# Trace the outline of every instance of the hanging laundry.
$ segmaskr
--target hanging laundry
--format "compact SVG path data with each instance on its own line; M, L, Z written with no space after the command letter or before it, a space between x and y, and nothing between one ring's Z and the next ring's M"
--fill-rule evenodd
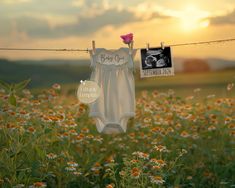
M134 71L134 67L133 58L137 51L132 49L131 54L129 48L122 48L115 50L108 50L104 48L97 48L94 55L92 50L90 50L91 61L91 65L92 71L90 79L91 81L95 81L99 85L101 90L99 98L94 102L88 105L90 109L89 116L95 119L98 132L108 134L117 133L121 133L126 132L128 120L135 115L135 87L133 71Z

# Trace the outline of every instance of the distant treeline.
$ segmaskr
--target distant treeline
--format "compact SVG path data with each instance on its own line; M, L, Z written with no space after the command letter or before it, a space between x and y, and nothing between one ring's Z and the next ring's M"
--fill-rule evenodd
M44 87L50 86L55 83L79 83L80 81L81 80L88 79L90 74L90 70L89 66L83 65L56 64L56 63L48 65L32 64L34 63L28 64L29 63L26 64L18 63L11 61L3 59L0 59L0 79L7 82L18 82L25 79L31 78L32 81L30 82L29 87Z
M89 79L91 73L90 64L90 60L87 59L83 60L24 60L12 61L5 59L0 59L0 80L8 82L18 82L26 79L31 78L32 81L30 82L29 87L48 87L55 83L65 84L70 83L78 83L82 80ZM227 60L219 59L192 59L174 58L174 65L176 73L181 72L202 72L222 70L235 68L235 62ZM136 70L135 74L136 80L140 80L139 70ZM136 69L140 68L139 67L139 62L135 60Z

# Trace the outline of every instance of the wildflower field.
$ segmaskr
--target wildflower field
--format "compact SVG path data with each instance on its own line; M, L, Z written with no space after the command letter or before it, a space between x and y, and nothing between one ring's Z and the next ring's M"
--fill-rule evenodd
M0 187L8 188L12 187L17 188L25 187L78 188L109 188L113 187L126 188L138 187L143 188L167 187L182 188L194 187L198 188L221 187L235 187L234 137L235 133L235 97L220 98L210 94L199 101L192 96L184 98L178 97L172 89L165 92L142 90L136 99L136 116L129 121L127 133L114 135L99 134L96 129L94 120L88 117L88 106L79 103L75 96L68 96L62 95L60 85L56 84L52 88L44 90L37 94L33 94L25 88L17 93L8 92L7 88L0 90ZM195 95L201 90L195 89ZM232 89L230 85L227 89Z

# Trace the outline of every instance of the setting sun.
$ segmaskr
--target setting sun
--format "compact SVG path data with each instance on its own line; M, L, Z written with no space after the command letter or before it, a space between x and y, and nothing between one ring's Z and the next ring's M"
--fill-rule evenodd
M177 17L179 18L181 22L181 26L184 31L191 31L195 29L208 27L209 23L209 21L208 20L204 20L209 16L209 13L205 11L201 10L197 7L194 5L190 5L186 7L182 10L182 11L178 13Z

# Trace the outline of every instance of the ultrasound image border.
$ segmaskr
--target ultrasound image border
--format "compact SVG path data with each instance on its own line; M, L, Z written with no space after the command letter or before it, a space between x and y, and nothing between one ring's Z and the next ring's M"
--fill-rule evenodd
M147 68L143 68L143 58L142 54L144 53L144 58L146 58L147 50L144 48L143 47L140 51L141 60L140 65L140 76L141 78L145 77L162 76L173 76L175 75L174 68L174 64L172 56L172 48L169 46L164 47L169 49L169 51L167 57L169 58L171 65L163 67L157 67ZM155 47L153 48L149 48L149 50L153 50L162 49L161 47Z

